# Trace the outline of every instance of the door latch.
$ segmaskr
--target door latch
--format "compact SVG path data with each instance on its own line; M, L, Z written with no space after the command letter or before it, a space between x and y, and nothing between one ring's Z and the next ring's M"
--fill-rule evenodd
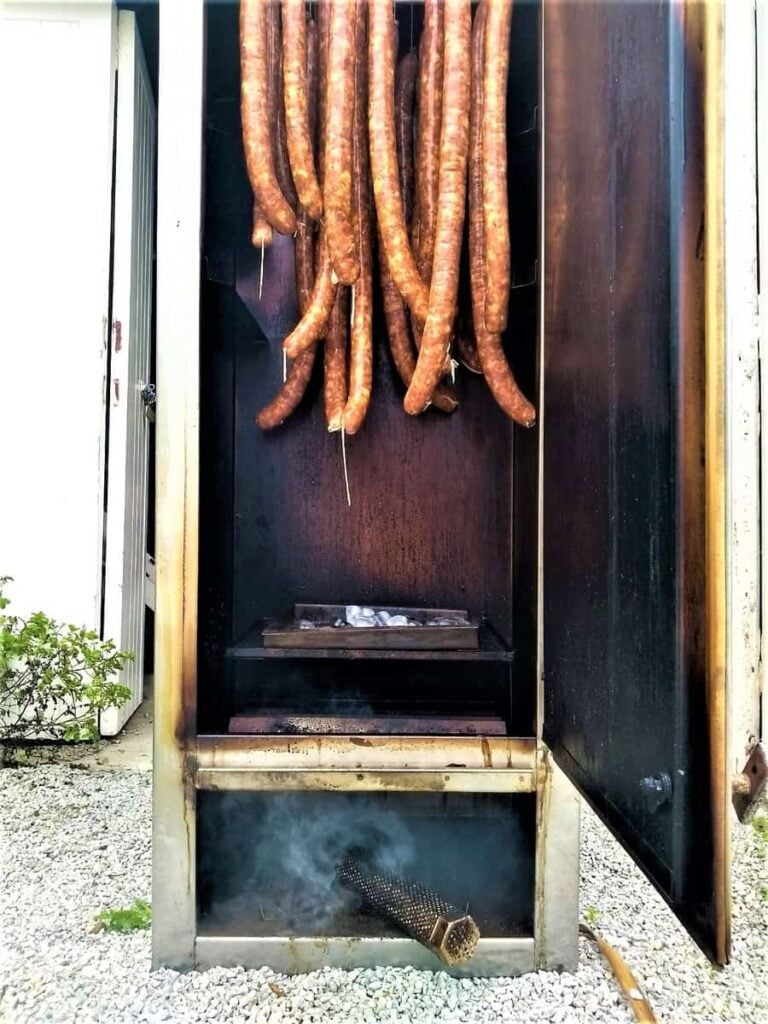
M150 383L144 386L140 392L141 398L145 408L145 415L150 422L155 422L155 409L157 400L156 389L155 385Z

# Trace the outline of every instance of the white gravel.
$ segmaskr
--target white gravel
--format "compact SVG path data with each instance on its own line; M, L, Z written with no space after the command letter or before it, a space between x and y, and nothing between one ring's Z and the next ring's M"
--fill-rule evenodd
M538 974L510 980L456 981L442 974L398 969L344 971L328 969L305 976L285 977L266 970L219 969L185 975L149 971L149 934L89 934L86 927L98 909L130 905L137 898L150 898L150 776L144 773L84 771L61 766L46 767L0 771L0 1024L130 1024L165 1021L245 1024L311 1022L506 1022L625 1022L633 1019L603 961L583 939L579 971L574 975ZM598 928L620 948L646 990L662 1024L705 1024L727 1021L768 1022L768 845L748 826L734 830L734 963L721 973L710 968L647 882L589 811L583 813L582 906L596 908Z

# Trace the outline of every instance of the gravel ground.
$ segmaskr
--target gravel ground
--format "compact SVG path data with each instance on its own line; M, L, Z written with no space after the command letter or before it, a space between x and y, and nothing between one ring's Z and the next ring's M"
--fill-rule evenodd
M63 766L0 770L0 1023L5 1024L130 1024L165 1021L245 1024L291 1022L489 1022L625 1022L633 1019L605 965L588 942L581 940L580 967L576 975L537 974L515 979L456 981L442 974L400 969L343 971L331 969L291 978L269 972L215 969L202 974L149 973L149 935L145 932L126 935L88 934L88 924L100 908L128 906L137 898L150 898L150 777L147 773L83 771ZM721 973L710 968L656 894L590 812L583 811L582 908L622 952L647 992L662 1024L768 1020L768 842L747 826L734 831L734 963Z

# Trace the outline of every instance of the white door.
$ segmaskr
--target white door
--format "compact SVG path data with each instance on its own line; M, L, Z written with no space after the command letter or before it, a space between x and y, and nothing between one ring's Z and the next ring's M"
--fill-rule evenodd
M120 11L118 23L118 73L115 154L113 284L109 387L108 392L108 429L105 586L103 635L135 656L124 670L121 681L131 689L131 699L122 707L101 714L101 734L116 735L141 701L143 682L149 431L142 391L150 381L151 358L156 125L156 110L134 14Z

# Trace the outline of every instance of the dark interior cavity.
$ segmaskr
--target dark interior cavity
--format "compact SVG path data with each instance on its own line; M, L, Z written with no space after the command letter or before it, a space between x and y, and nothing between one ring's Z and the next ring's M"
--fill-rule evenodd
M402 936L390 922L367 910L356 895L339 884L336 872L342 860L349 852L364 855L384 872L422 883L474 917L484 938L532 935L534 890L535 797L531 795L396 793L375 794L305 793L202 793L198 802L198 892L199 934L242 936Z
M255 426L254 417L278 387L282 372L281 340L297 318L291 240L279 238L265 253L263 293L258 299L259 254L250 243L251 195L245 172L240 133L237 4L212 2L207 8L205 180L201 329L200 574L198 732L226 732L231 715L272 707L301 711L352 702L369 714L390 712L471 714L480 707L502 719L511 735L535 732L535 599L537 432L515 429L495 404L484 382L464 371L459 380L460 407L452 417L432 411L415 419L403 414L401 387L390 360L380 306L374 318L374 396L364 429L346 442L353 505L345 504L340 438L325 431L319 379L314 379L303 404L284 426L266 436ZM237 643L269 617L289 617L296 601L463 608L485 620L495 651L473 661L455 661L440 651L431 659L388 662L290 657L245 657ZM506 345L521 386L535 398L538 301L538 6L521 4L514 15L509 91L509 187L513 233L513 285ZM419 4L398 4L401 55L418 42L423 14ZM461 302L468 303L466 281Z

